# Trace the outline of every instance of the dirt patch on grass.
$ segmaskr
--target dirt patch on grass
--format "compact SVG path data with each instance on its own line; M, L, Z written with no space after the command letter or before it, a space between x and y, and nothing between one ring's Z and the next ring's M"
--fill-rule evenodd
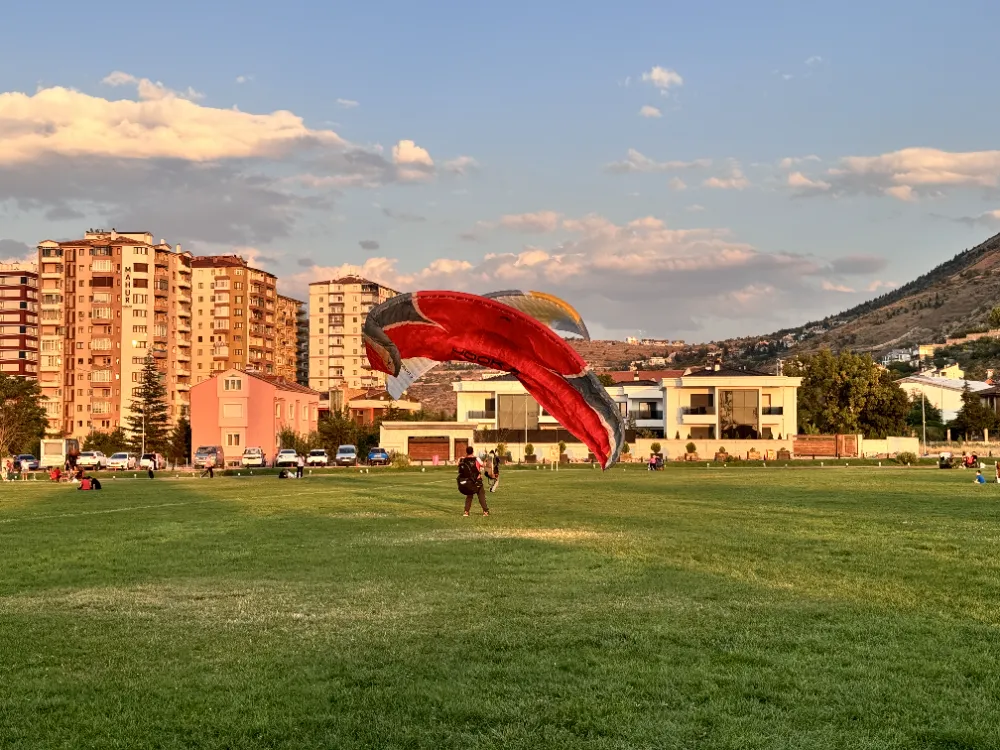
M418 594L403 594L387 586L366 586L343 592L314 588L302 588L279 583L249 587L221 588L193 582L189 583L145 584L132 587L110 587L52 591L38 594L0 597L0 612L31 614L77 613L83 615L110 615L117 618L142 619L177 618L204 624L222 626L264 625L274 627L295 627L311 623L340 623L363 622L378 624L425 615L432 610L431 603Z

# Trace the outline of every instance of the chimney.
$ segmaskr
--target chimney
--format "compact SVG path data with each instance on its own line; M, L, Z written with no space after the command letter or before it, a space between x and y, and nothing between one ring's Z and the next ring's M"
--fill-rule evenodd
M637 381L640 379L640 375L638 370L637 369L634 373L633 381Z
M179 254L182 252L182 247L180 243L178 243L175 248L175 252Z
M118 236L117 232L115 228L112 228L111 235L111 240L116 240Z

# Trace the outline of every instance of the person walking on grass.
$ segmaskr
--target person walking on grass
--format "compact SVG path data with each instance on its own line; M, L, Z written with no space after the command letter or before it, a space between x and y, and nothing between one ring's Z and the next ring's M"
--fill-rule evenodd
M485 517L489 514L482 477L483 463L475 456L473 447L469 446L466 450L466 456L460 460L457 480L459 492L465 496L465 504L463 516L469 517L473 498L477 496Z
M214 477L214 456L209 455L206 459L204 465L204 470L201 475L202 478L207 474L210 479Z
M500 464L501 464L499 452L491 450L487 459L486 474L489 481L489 492L493 493L497 490L499 483Z

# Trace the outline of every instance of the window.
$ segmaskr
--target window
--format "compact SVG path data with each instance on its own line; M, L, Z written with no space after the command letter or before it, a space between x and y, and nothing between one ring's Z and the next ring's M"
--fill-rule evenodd
M231 447L240 447L240 434L236 433L228 433L227 436L227 445Z
M224 383L224 389L228 391L231 390L241 390L241 378L227 378Z
M133 266L133 271L140 273L148 273L148 263L135 263Z

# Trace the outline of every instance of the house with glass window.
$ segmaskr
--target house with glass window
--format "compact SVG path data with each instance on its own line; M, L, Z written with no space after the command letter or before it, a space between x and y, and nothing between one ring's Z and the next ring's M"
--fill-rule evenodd
M607 387L608 393L617 404L628 428L647 433L658 438L689 440L742 440L787 438L797 433L797 390L801 384L801 378L716 366L664 373L668 377L648 378L640 371L630 380L623 380ZM554 429L561 427L528 393L512 374L477 381L457 381L452 385L457 395L457 421L476 424L480 430L507 430L512 432Z
M771 374L755 371L715 366L710 368L692 369L675 379L662 381L664 397L665 435L671 438L702 440L728 439L733 440L787 438L797 433L797 390L801 384L801 378Z

